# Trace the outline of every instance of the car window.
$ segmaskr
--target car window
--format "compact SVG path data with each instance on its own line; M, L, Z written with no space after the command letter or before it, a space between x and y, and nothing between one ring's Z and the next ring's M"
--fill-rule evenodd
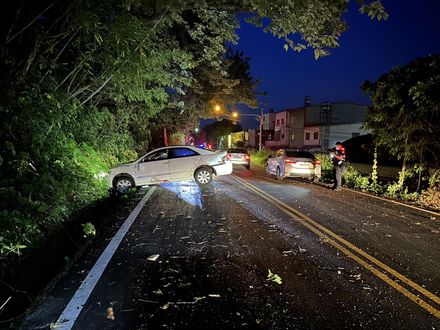
M161 149L147 156L143 159L143 162L155 161L168 159L168 149Z
M314 159L314 155L312 153L305 151L292 151L288 150L287 149L286 154L288 157L303 158L309 158Z
M231 148L226 151L229 153L242 153L247 154L247 149L243 148Z
M178 158L194 156L200 155L198 153L190 149L186 148L173 148L168 151L170 151L169 158Z

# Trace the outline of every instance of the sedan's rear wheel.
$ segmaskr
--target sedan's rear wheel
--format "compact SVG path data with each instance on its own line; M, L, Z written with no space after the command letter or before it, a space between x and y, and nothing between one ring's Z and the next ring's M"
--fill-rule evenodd
M280 167L277 167L276 174L277 179L281 181L284 179L284 176L282 175Z
M133 180L130 177L126 176L121 176L114 180L114 184L113 185L114 189L120 193L126 193L132 188L134 188L135 184Z
M194 176L196 181L199 185L204 185L208 184L212 181L213 175L212 170L211 170L208 168L202 167L196 171Z

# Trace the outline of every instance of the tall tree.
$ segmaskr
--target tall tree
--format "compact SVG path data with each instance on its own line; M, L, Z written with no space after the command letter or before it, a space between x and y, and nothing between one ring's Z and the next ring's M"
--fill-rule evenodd
M362 89L370 95L373 105L368 111L365 126L372 129L377 142L388 149L394 155L402 160L402 178L406 170L408 162L418 162L429 161L431 165L436 166L440 165L440 137L438 133L440 129L440 56L427 56L429 57L416 59L405 66L398 67L385 74L373 83L368 81L363 83ZM403 185L403 178L399 181Z
M239 125L228 119L223 119L210 124L206 125L204 129L206 133L207 139L209 143L218 144L219 139L224 137L231 133L238 132L242 131L242 127Z
M42 0L10 2L3 7L0 37L0 168L0 255L19 251L22 246L31 244L76 209L104 194L106 189L98 174L116 162L131 158L148 147L155 130L167 125L172 129L193 126L197 118L210 116L210 102L256 104L253 92L254 83L249 74L249 63L243 55L226 53L226 43L237 41L236 29L239 25L236 13L250 13L249 21L286 42L285 48L298 51L312 47L316 58L327 54L331 48L338 46L338 38L347 26L341 16L348 8L349 0L238 1L232 0L112 0ZM379 19L386 17L380 1L360 1L360 9Z

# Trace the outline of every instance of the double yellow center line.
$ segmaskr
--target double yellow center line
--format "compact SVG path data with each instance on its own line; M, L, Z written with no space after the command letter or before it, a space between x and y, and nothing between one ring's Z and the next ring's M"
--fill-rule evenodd
M331 245L349 257L368 270L376 276L423 308L431 314L440 319L440 310L433 306L432 302L440 306L440 298L424 288L375 258L356 246L330 230L313 220L309 217L253 185L235 175L231 175L239 182L262 198L273 204L278 208L296 220L311 231L320 237L325 239ZM394 277L414 290L419 294L423 295L424 300L415 294L393 280L390 276ZM431 302L425 302L427 297Z

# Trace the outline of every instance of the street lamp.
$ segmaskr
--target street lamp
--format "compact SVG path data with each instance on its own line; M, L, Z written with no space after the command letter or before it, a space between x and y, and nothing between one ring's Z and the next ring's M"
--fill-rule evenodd
M262 139L263 121L263 109L264 108L260 107L260 115L254 114L244 114L242 113L238 114L237 112L233 112L232 115L233 118L238 118L239 114L241 116L250 116L255 117L258 121L259 119L259 151L263 150L262 149Z

